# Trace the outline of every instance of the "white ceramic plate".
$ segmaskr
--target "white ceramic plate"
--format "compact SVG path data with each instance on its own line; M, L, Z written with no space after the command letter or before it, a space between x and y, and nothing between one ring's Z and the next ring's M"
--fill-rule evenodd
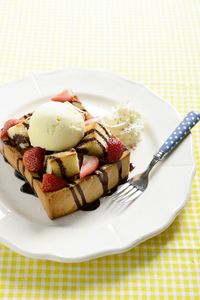
M109 206L109 201L104 200L98 209L90 212L78 211L70 215L54 220L49 220L38 199L20 192L21 181L14 177L13 169L0 158L0 241L14 250L30 257L66 262L78 262L110 254L123 252L166 229L185 205L191 188L191 181L194 174L194 165L191 136L188 136L173 154L152 173L149 186L143 195L127 209L121 211L117 204ZM106 72L77 70L69 70L52 73L35 75L13 83L0 87L0 98L1 108L0 121L1 127L5 120L11 117L19 117L25 113L33 111L36 106L45 101L51 96L67 87L71 87L80 98L88 109L95 115L103 114L120 100L132 100L135 109L141 113L145 123L145 128L142 141L132 155L132 160L136 167L133 173L138 173L146 167L153 155L165 139L180 121L180 117L173 107L160 99L148 89L140 84L128 81L115 75Z

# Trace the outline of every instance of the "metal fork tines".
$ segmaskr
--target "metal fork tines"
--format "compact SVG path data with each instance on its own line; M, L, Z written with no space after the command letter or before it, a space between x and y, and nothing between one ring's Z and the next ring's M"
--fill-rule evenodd
M137 199L145 190L148 184L148 175L150 171L156 163L160 160L161 156L161 153L158 154L154 156L154 157L147 168L144 172L135 176L131 178L124 184L118 187L117 191L113 194L111 196L113 201L122 203L126 203L131 202Z
M118 189L112 196L113 201L117 202L126 203L130 201L132 201L136 199L142 194L146 187L143 186L143 185L136 183L138 182L133 180L135 179L133 177L131 180L126 183L126 187L125 184ZM146 183L145 186L147 186Z
M113 200L117 202L118 201L124 201L128 200L134 196L135 198L135 194L138 192L142 193L143 192L139 190L138 187L135 186L131 183L128 184L130 185L121 191L117 191L115 195L113 195ZM137 196L138 198L138 193Z

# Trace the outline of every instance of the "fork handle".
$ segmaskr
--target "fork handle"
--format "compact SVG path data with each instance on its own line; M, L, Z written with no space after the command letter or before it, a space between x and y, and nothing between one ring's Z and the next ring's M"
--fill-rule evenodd
M181 141L190 133L190 129L196 125L199 122L200 118L200 114L192 111L191 110L181 122L178 126L167 139L161 147L160 146L159 153L163 154L161 156L163 157L168 154L177 146L178 146Z

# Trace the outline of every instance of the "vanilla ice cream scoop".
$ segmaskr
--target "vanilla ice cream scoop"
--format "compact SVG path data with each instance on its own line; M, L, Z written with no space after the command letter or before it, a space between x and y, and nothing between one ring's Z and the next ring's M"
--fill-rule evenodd
M84 134L84 120L82 115L73 105L68 102L63 103L51 101L47 103L40 105L30 118L28 133L30 140L31 146L38 146L45 149L49 151L61 151L70 149L78 144L78 143L82 138Z

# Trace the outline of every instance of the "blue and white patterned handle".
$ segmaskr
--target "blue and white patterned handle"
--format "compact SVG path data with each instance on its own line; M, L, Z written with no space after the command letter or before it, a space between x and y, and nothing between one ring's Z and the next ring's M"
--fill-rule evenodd
M190 131L190 129L196 125L200 119L200 114L199 114L195 112L189 112L179 125L172 133L161 147L160 146L159 152L160 152L165 155L169 153L183 140L185 136L187 136Z

